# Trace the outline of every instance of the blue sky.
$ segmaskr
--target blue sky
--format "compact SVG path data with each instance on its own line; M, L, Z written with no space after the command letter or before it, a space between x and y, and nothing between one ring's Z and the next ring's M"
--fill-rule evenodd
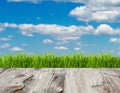
M82 52L87 54L91 53L95 53L110 52L113 54L120 54L120 9L119 11L120 5L120 0L0 0L0 55L7 54L23 52L25 52L29 54L34 53L40 53L53 52L57 54L70 53L78 52Z

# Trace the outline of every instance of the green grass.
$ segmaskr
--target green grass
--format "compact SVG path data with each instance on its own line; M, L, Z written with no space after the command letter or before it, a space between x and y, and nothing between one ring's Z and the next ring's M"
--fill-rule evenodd
M74 53L73 55L69 55L69 54L59 56L52 53L48 53L43 55L42 54L38 55L27 55L23 53L24 54L8 55L0 56L0 68L32 68L30 67L35 68L46 68L44 67L49 68L119 68L120 66L120 56L110 55L112 54L107 53L103 53L100 55L94 55L90 54L92 55L87 55L80 53Z

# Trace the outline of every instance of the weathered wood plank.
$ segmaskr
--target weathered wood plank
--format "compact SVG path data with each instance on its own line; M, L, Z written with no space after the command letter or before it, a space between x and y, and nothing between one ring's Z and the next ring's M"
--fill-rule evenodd
M24 87L24 91L23 89L24 93L61 93L59 92L63 91L64 84L65 70L63 69L43 69L39 70L40 69L36 70L35 69L34 76L32 79L31 84L29 84L25 89Z
M52 79L49 83L48 90L47 88L47 93L62 93L64 89L64 83L66 72L66 70L64 69L58 70L56 69L55 71Z
M30 78L33 74L30 73L34 70L32 69L8 69L4 71L5 72L1 74L0 77L0 93L13 93L17 90L24 88L24 84L23 83L26 79Z
M33 76L31 83L27 86L29 87L24 88L24 91L23 89L24 93L45 93L45 89L47 88L49 82L52 78L53 77L54 69L48 70L50 69L39 69L41 70L38 69L34 71L34 78Z
M113 69L91 69L93 68L85 69L87 68L76 69L70 68L72 69L68 69L60 68L62 69L57 68L49 69L51 68L35 69L30 68L26 69L25 68L23 69L0 69L0 93L120 93L120 70L119 68Z
M101 86L97 88L100 92L101 93L120 93L120 74L118 73L116 73L115 69L106 69L108 70L102 69L103 70L99 72L101 73L103 80ZM120 72L120 71L119 70L119 72Z
M65 82L65 86L64 91L66 93L100 93L98 92L91 87L94 86L101 84L102 81L101 76L97 69L96 70L90 69L69 69L68 68Z
M1 74L7 69L4 68L0 68L0 74Z
M108 69L101 69L103 70L97 69L75 69L74 72L72 68L71 70L66 70L68 71L67 74L69 76L66 76L67 80L66 78L65 85L65 91L63 92L68 93L120 93L120 78L118 74L113 70L111 69L112 70ZM119 71L120 73L120 68ZM69 82L70 81L72 82Z

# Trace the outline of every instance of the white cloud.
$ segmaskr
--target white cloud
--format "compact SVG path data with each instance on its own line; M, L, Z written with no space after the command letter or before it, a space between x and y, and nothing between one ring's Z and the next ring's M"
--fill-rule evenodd
M116 43L120 43L120 38L110 38L109 42Z
M10 28L15 29L20 31L22 35L29 36L34 36L34 34L48 35L52 37L57 40L59 40L63 42L67 42L75 40L78 40L82 37L80 36L86 35L90 35L88 34L95 35L99 35L103 34L110 35L120 35L120 29L118 28L112 28L110 25L104 24L99 25L96 29L92 26L91 25L85 26L77 26L73 25L67 26L63 26L55 24L36 24L38 25L30 24L18 24L12 23L13 24L7 23L0 23L2 26L3 24L4 29L6 28ZM1 40L7 40L9 39L1 38ZM12 25L14 24L14 26Z
M17 51L15 52L23 51L23 49L19 47L14 47L9 50L13 51Z
M95 46L95 44L88 44L80 42L74 42L74 44L76 44L78 46Z
M52 40L48 39L44 39L43 42L43 44L52 44L54 42Z
M95 0L97 1L93 0L6 0L9 2L26 2L37 3L45 1L58 2L66 2L79 3L83 3L89 5L97 6L100 7L101 5L108 6L115 5L119 5L120 3L120 1L118 0Z
M120 3L120 0L90 0L86 1L84 6L77 7L70 12L70 15L76 17L79 21L83 21L87 22L92 21L96 21L101 22L99 21L112 22L120 22L120 9L119 11L120 5L119 7Z
M24 2L37 3L44 1L48 1L50 0L6 0L9 2ZM78 3L82 3L88 0L52 0L50 1L56 2L69 2Z
M17 24L12 23L8 23L6 22L4 23L0 23L0 32L4 31L5 28L17 28Z
M0 26L0 32L4 31L4 28Z
M41 1L42 0L8 0L8 2L24 2L37 3Z
M59 42L59 41L54 44L59 45L70 43L67 41L63 41Z
M77 47L73 49L76 51L81 51L81 49Z
M34 29L34 25L32 24L21 24L16 26L18 27L16 28L19 28L22 34L27 36L31 36L29 37L33 36L32 32L35 32L33 31L37 29Z
M28 44L24 43L20 44L23 46L28 46Z
M68 50L68 48L63 46L57 46L52 49L61 50Z
M88 46L88 44L84 44L81 42L74 42L74 44L76 44L78 46Z
M48 25L50 24L40 24L36 25L30 24L19 24L18 27L23 35L29 36L31 35L32 37L34 33L38 33L44 35L50 35L54 37L55 39L64 41L68 41L80 39L80 35L81 36L85 34L89 34L93 33L94 29L92 26L77 26L73 25L69 26L62 26L54 24Z
M33 37L33 34L29 32L25 31L21 31L22 35L29 36L29 37Z
M7 43L6 43L2 45L1 44L0 48L7 48L11 45Z
M113 31L112 27L110 27L110 26L105 24L102 24L95 30L95 34L113 34L114 33L114 29Z
M81 36L85 34L89 34L93 33L94 29L92 26L77 26L73 25L69 26L62 26L55 24L39 24L35 25L31 24L15 24L11 23L13 24L7 23L1 23L1 25L5 28L3 29L7 28L11 27L11 28L20 30L21 34L28 36L32 36L35 34L33 33L38 33L44 35L50 35L54 37L55 39L65 41L77 40L80 39Z
M66 42L68 41L77 40L81 38L78 36L63 36L62 38L60 37L56 37L57 40L67 41Z
M0 25L4 26L2 27L8 27L13 28L17 28L17 24L13 23L10 23L6 22Z
M84 3L88 0L52 0L50 1L61 2L66 2L79 3ZM50 0L46 0L48 1ZM42 0L42 1L43 1L44 0Z
M12 39L12 35L8 35L7 37L0 38L0 41L8 41Z
M34 33L38 33L44 35L49 35L54 37L55 39L65 41L69 41L81 39L79 38L83 35L94 34L98 35L103 34L113 35L117 35L120 34L120 30L119 28L115 28L115 29L110 26L106 24L102 24L97 27L96 29L92 26L91 25L85 26L77 26L73 25L69 26L62 26L54 24L39 24L35 25L31 24L19 24L18 27L23 35L29 36L33 36Z
M4 29L3 23L0 23L0 31L1 33Z
M95 34L99 35L103 34L112 35L119 35L120 33L120 29L114 29L108 25L106 24L101 24L100 27L99 25L95 31Z

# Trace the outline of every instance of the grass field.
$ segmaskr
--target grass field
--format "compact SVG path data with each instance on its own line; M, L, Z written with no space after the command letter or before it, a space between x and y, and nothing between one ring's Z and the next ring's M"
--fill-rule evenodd
M43 55L42 54L38 55L27 55L23 53L22 54L10 55L8 55L0 56L0 68L32 68L30 67L35 68L45 68L43 67L52 68L102 68L100 67L105 68L119 68L120 66L120 56L110 55L112 54L107 53L103 53L100 55L94 55L90 54L92 55L87 55L80 53L74 53L73 55L69 55L69 54L59 56L52 53L48 53Z

